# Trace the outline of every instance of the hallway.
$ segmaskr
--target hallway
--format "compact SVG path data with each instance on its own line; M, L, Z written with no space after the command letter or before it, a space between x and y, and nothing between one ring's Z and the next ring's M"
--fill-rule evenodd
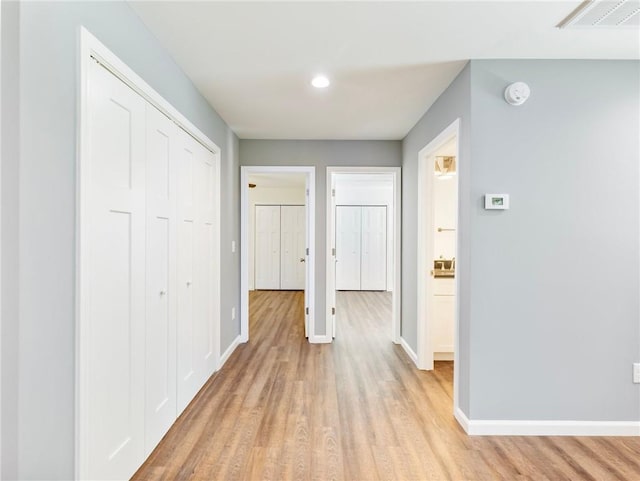
M634 438L467 437L452 416L452 363L438 363L435 372L417 371L400 346L391 344L383 303L365 293L339 293L339 306L348 306L349 315L342 315L334 345L309 345L304 337L302 292L286 291L252 291L251 296L250 343L239 346L222 370L213 376L134 477L135 480L185 479L200 480L316 479L321 480L501 480L640 480L640 440Z

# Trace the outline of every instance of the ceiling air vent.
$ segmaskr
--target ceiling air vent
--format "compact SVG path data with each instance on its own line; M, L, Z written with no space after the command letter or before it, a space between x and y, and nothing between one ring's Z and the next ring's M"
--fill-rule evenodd
M583 2L569 15L556 26L559 28L640 28L640 0L588 0Z

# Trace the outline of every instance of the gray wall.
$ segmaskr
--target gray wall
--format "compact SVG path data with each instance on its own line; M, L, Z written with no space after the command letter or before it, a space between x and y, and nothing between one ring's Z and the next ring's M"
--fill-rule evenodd
M470 413L471 419L596 420L640 421L640 385L631 384L631 362L640 360L639 268L640 63L636 61L473 61L471 70L472 132L471 212L470 297L471 356ZM511 107L501 98L506 84L520 80L530 84L532 96L522 107ZM504 212L482 210L481 199L485 192L505 192L511 195L511 210Z
M428 276L428 272L418 274L417 263L417 241L418 157L418 153L454 121L460 118L460 128L458 168L460 172L459 199L460 210L459 212L457 268L458 273L469 270L469 240L460 234L468 231L469 217L469 192L471 163L470 154L470 67L468 63L452 83L408 134L403 141L402 246L402 321L401 336L417 354L417 305L418 301L417 284L418 275ZM459 337L459 403L464 412L468 414L468 403L469 365L468 304L462 303L460 315L461 319ZM460 300L468 299L468 277L460 275Z
M239 325L230 321L231 306L239 304L239 255L230 255L230 240L238 237L238 176L237 139L154 38L127 4L107 2L25 2L20 4L20 124L21 128L19 186L20 298L18 450L19 474L22 479L71 479L74 471L74 422L75 318L74 314L76 110L78 27L83 25L214 141L222 150L222 223L224 227L222 241L222 352L239 332ZM3 447L16 440L3 439Z
M245 166L315 166L316 184L316 274L315 335L325 335L326 330L326 262L326 166L385 166L400 167L401 161L401 141L355 141L333 140L240 140L240 165Z
M640 361L639 251L640 63L636 61L472 61L403 141L403 338L416 348L416 213L411 207L417 201L417 152L457 117L461 117L459 261L460 283L460 408L472 419L635 421L640 420L640 386L631 383L631 363ZM510 82L526 81L533 91L530 100L521 107L510 107L503 99L503 90ZM484 193L509 193L512 208L504 212L483 210Z
M1 374L2 408L1 452L2 468L0 479L17 479L17 458L18 448L16 443L18 426L18 351L19 333L18 310L18 258L19 252L18 229L19 111L19 44L18 40L19 10L17 2L1 2L2 30L1 48L2 72L1 151L2 167L1 203L2 259L1 286L2 308L1 317L2 321L0 337L2 344Z

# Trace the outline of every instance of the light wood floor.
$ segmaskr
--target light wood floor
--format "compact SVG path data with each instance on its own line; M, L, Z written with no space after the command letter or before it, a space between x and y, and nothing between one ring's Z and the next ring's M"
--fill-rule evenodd
M640 440L636 438L533 437L467 437L452 417L452 362L438 363L434 372L418 371L401 348L389 342L389 304L381 293L339 293L337 337L333 345L309 345L305 339L302 320L303 296L301 292L255 292L251 293L250 343L240 346L220 372L213 376L133 479L140 480L378 480L522 480L541 481L572 480L640 480Z

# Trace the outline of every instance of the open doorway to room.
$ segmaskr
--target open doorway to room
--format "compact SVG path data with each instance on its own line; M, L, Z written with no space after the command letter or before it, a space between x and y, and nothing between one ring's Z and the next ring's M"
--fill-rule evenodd
M363 334L373 329L384 328L386 338L396 343L400 340L399 325L400 297L400 224L400 168L348 168L328 167L327 172L327 246L329 251L327 257L327 269L328 331L334 338L340 336L340 325L347 322L358 325L356 331Z
M459 150L459 121L456 121L419 152L418 239L418 368L439 371L445 379L453 377L454 406L457 406L457 334L459 301L457 252L458 244L458 228Z
M270 329L267 321L275 316L287 317L286 323L306 337L312 332L313 306L313 199L314 169L307 167L242 167L241 220L242 249L241 264L242 273L241 340L248 341L250 329ZM279 306L290 306L286 309L279 309Z

